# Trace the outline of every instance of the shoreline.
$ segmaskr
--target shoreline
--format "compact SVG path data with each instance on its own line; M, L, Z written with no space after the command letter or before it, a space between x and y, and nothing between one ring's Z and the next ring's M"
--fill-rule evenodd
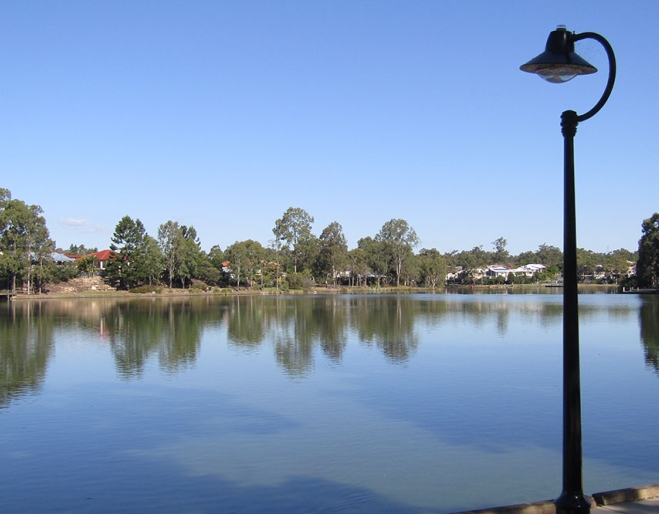
M454 294L491 291L516 293L536 289L541 290L545 289L546 284L525 284L512 286L500 285L476 285L472 286L456 285L445 286L437 288L401 287L372 287L340 286L327 288L323 286L318 286L312 289L280 291L273 288L263 289L242 289L238 290L226 288L207 291L176 289L165 289L160 293L153 292L145 293L132 293L128 291L94 291L68 292L33 294L18 294L12 297L8 297L9 301L16 301L100 298L133 298L137 299L154 298L231 296L270 296L356 294ZM620 286L605 284L579 284L578 289L603 290L610 290L612 294L623 294Z

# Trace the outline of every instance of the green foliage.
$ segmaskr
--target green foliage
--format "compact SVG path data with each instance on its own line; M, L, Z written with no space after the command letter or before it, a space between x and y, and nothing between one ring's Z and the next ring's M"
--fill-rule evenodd
M564 268L563 267L563 252L559 248L552 246L541 244L536 254L538 264L543 264L548 267L555 266L560 269Z
M456 252L452 257L455 266L462 266L466 272L470 272L480 267L485 266L493 261L492 254L484 251L481 246L476 246L468 251Z
M507 244L507 240L501 236L492 243L495 249L494 257L494 261L498 263L503 264L507 262L509 258L509 253L506 249Z
M152 285L146 284L133 288L129 289L129 293L137 294L141 294L158 293L162 292L162 287L156 285L150 284Z
M308 270L298 273L294 273L288 274L286 278L288 289L295 290L308 290L313 288L316 284L313 278Z
M214 245L211 249L207 257L208 261L217 271L218 276L216 280L212 279L209 280L202 277L207 283L212 284L214 283L218 285L223 282L223 263L225 259L224 253L218 245ZM202 270L202 276L204 273Z
M163 255L163 262L166 271L170 289L172 288L173 282L180 257L179 258L180 239L183 237L178 222L168 221L164 224L160 225L158 232L158 244Z
M589 281L593 280L594 276L599 260L597 256L594 252L580 248L577 248L577 269L579 280L584 281L588 280Z
M49 278L52 268L52 260L51 253L54 249L54 242L50 239L41 207L34 205L29 206L20 200L12 199L9 190L0 188L0 275L7 286L16 292L17 280L21 280L26 287L28 293L41 289Z
M657 286L659 274L659 212L654 214L649 218L644 220L642 224L642 236L639 242L637 270L637 275L640 286Z
M274 238L266 249L254 240L238 242L223 251L216 244L208 254L203 252L195 229L169 221L159 227L157 241L147 234L140 220L124 216L116 226L110 248L116 252L116 257L108 262L106 274L111 283L125 290L148 284L156 286L163 279L172 286L193 287L196 280L211 286L226 286L231 281L238 286L304 289L315 285L314 276L319 281L362 286L374 281L378 287L396 280L396 286L422 284L427 287L436 287L444 282L447 268L462 267L464 283L487 283L475 270L491 264L501 264L511 268L532 263L546 264L547 270L532 277L510 275L508 282L515 283L554 279L563 267L563 253L558 247L541 244L536 252L527 251L513 257L506 251L508 241L502 236L492 242L494 252L483 251L482 246L440 255L436 249L413 252L420 239L404 219L390 219L375 236L359 239L357 248L349 251L341 225L336 221L327 226L318 237L311 233L314 218L303 209L290 207L275 223ZM50 239L41 208L12 198L8 190L0 188L0 287L13 288L22 284L30 290L38 290L48 281L68 280L78 273L93 273L99 267L96 258L91 256L79 261L77 265L54 265L51 256L54 244ZM659 212L644 221L638 254L621 248L606 254L578 249L579 279L631 284L634 280L645 287L659 283ZM96 248L71 244L69 253L85 255L95 252ZM637 279L627 277L637 260L639 275ZM224 273L223 263L229 260L231 273Z
M252 240L248 240L240 242L236 242L225 250L225 256L229 262L229 266L238 288L241 283L241 278L245 278L250 287L253 285L256 274L261 272L263 264L264 249L260 243Z
M336 285L337 277L339 273L345 271L347 263L347 256L348 252L346 239L341 226L338 222L333 222L323 230L319 239L319 250L315 268L319 277L329 277L333 284Z
M80 255L84 256L89 254L98 252L98 248L86 248L85 245L77 245L71 244L67 252L68 254L73 255Z
M198 269L199 273L198 275L200 280L209 285L214 286L219 285L222 279L222 274L221 269L216 268L212 263L210 259L204 254L199 262Z
M407 221L400 219L392 219L385 223L382 227L380 231L376 236L375 240L384 245L384 249L388 260L396 276L397 286L399 286L404 264L413 254L412 250L419 244L419 239L413 228L408 225Z
M55 283L66 282L76 277L80 274L76 263L64 263L60 265L53 265L51 269L50 282Z
M359 239L358 243L358 247L363 253L366 259L366 262L371 272L376 276L376 284L379 288L382 277L386 277L388 270L388 257L386 252L384 243L376 240L370 237Z
M538 259L536 253L532 251L523 252L516 257L517 264L521 266L528 264L536 263L541 264Z
M87 255L81 259L76 262L77 269L79 273L92 274L97 270L99 266L98 259L96 255Z
M157 284L161 277L165 267L164 258L160 250L156 241L153 237L146 235L144 241L144 245L141 254L141 260L140 265L144 279L150 284Z
M280 242L291 252L293 260L293 271L298 272L298 265L309 267L314 248L311 228L314 218L307 213L304 209L290 207L283 215L281 219L276 220L273 230L276 239Z
M366 284L367 276L369 272L368 257L365 250L362 248L358 247L349 251L347 257L347 264L351 269L350 280L352 285L362 286Z
M180 226L177 222L169 221L158 228L158 246L162 254L163 270L166 274L171 289L174 282L178 280L183 288L194 279L200 277L200 266L205 257L202 253L196 231L193 227Z
M434 288L444 284L446 277L446 268L447 270L446 260L435 248L428 250L423 248L418 255L418 260L420 268L420 275L421 281L425 286Z
M124 216L117 225L113 234L110 249L117 253L116 257L108 261L106 272L108 278L118 287L122 289L130 289L146 281L150 274L144 263L146 232L140 219L134 220L128 216Z

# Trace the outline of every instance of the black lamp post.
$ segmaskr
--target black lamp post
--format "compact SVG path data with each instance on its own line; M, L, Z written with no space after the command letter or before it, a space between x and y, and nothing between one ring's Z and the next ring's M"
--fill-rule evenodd
M603 95L591 110L581 115L571 110L562 113L561 124L564 141L564 255L563 338L563 476L562 493L555 501L557 514L577 514L590 512L590 503L583 495L580 373L579 349L576 238L576 215L574 173L574 140L577 124L594 116L608 100L614 84L616 72L616 63L612 46L601 35L589 32L578 34L569 32L560 26L550 34L544 52L519 68L523 71L533 73L552 83L564 83L578 75L594 73L598 70L574 52L574 43L586 39L594 39L605 47L609 62L609 78Z

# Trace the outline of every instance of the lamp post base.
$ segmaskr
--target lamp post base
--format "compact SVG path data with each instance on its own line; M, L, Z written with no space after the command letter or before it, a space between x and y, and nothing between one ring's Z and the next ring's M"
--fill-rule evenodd
M556 512L558 514L586 514L590 513L591 502L581 493L568 493L564 492L555 500Z

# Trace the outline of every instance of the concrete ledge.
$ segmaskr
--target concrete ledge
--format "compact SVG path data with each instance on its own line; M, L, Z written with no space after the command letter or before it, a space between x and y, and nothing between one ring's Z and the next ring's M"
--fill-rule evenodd
M492 508L481 509L479 510L465 511L455 514L556 514L556 509L553 500L543 501Z
M616 490L603 492L592 494L595 501L598 506L602 506L611 505L619 503L639 501L659 497L659 484L654 484L645 486Z
M596 493L591 496L584 495L590 501L593 508L622 503L632 502L656 498L659 498L659 483L643 486ZM553 500L543 501L491 508L458 512L457 514L556 514L556 508Z

